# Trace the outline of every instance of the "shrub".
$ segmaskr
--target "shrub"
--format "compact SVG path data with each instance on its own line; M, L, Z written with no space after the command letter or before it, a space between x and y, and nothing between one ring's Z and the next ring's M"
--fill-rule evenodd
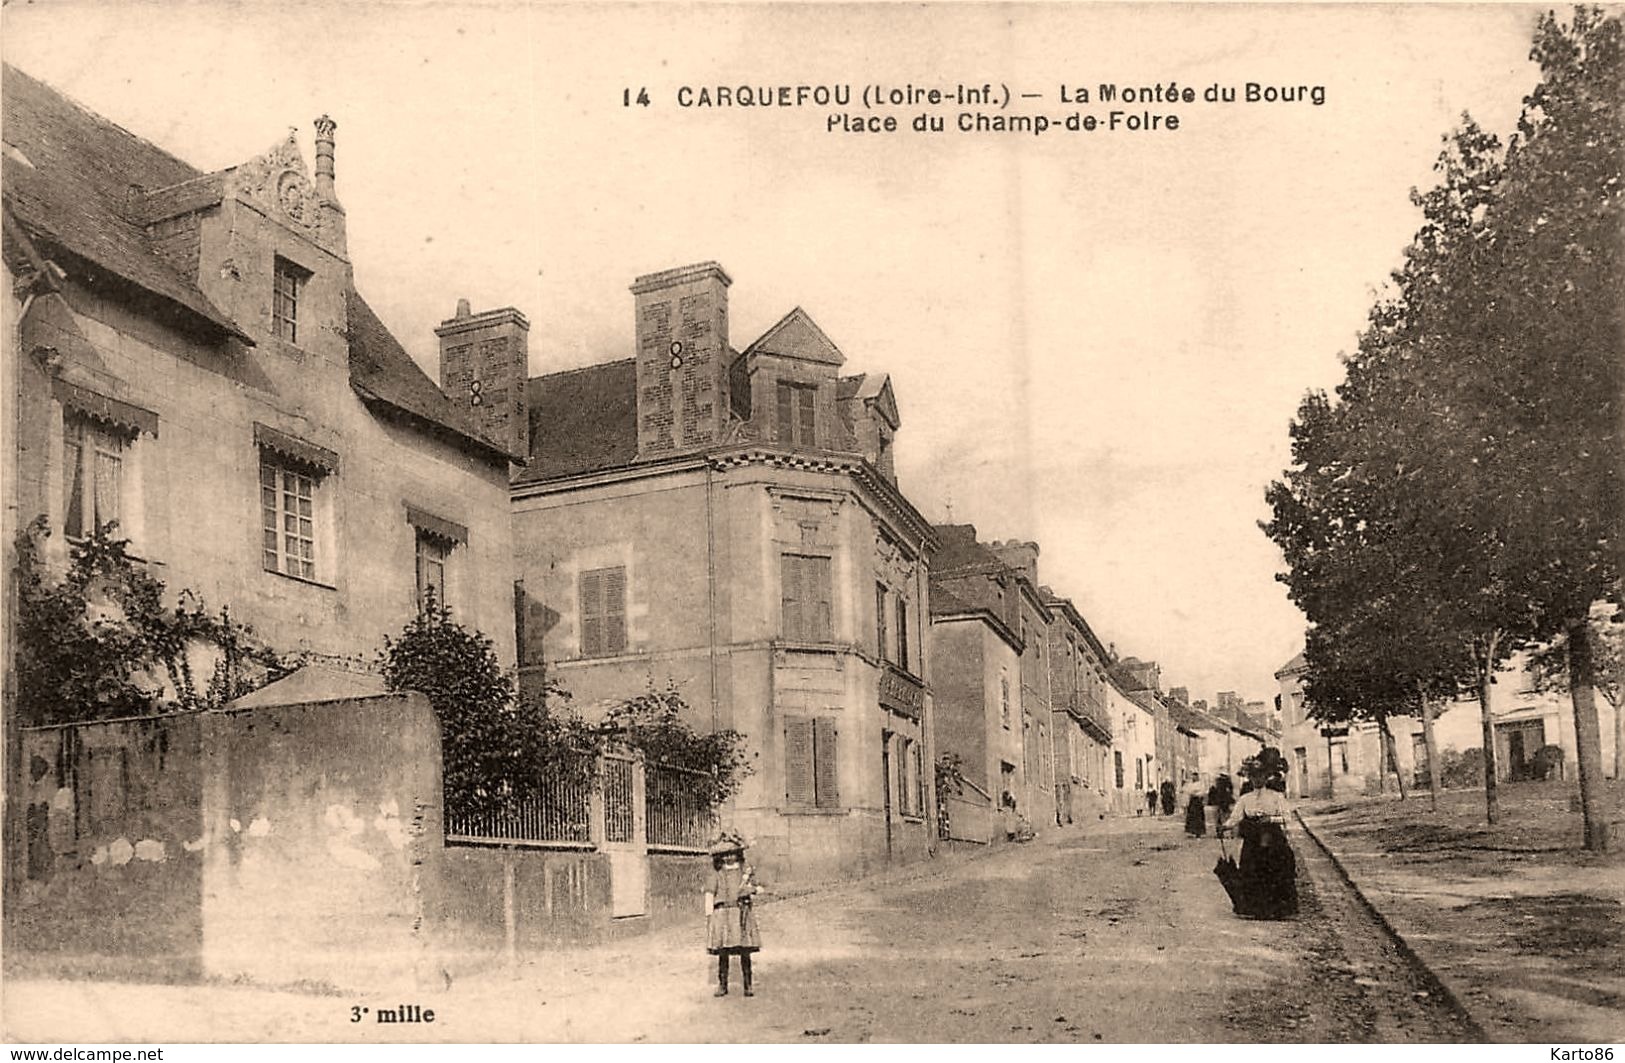
M651 689L646 693L623 702L609 711L600 732L604 739L642 754L646 761L699 772L706 782L698 784L694 795L708 812L731 796L751 770L744 753L744 736L731 729L699 733L682 718L687 706L674 685L662 690Z
M427 697L441 726L443 787L446 813L455 816L507 811L561 777L579 779L592 771L593 731L572 715L552 715L545 702L517 701L512 678L502 670L490 638L455 621L447 608L431 602L394 637L386 637L380 659L385 684L391 691L418 691Z

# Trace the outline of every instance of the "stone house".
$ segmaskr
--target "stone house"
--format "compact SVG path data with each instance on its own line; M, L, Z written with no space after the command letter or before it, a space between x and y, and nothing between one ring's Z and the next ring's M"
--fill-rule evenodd
M700 731L731 728L747 737L751 772L721 818L752 841L752 859L767 881L839 877L926 855L934 843L932 706L925 642L928 564L936 535L897 486L892 450L901 415L885 374L841 375L845 356L804 310L795 308L740 352L729 344L729 274L713 262L638 277L632 287L636 342L630 356L527 380L514 363L488 364L476 342L458 400L472 407L476 378L483 409L529 429L530 464L512 481L511 498L520 593L521 676L532 690L544 675L562 685L588 715L655 688L675 687Z
M1071 823L1092 819L1109 809L1111 721L1106 690L1109 655L1073 602L1044 587L1040 589L1050 613L1048 657L1051 689L1057 815L1062 823Z
M1117 669L1108 669L1106 687L1107 705L1112 727L1112 767L1109 793L1113 810L1118 813L1137 815L1146 812L1145 792L1156 787L1156 703L1146 698L1140 690L1126 690Z
M1024 706L1023 662L1026 657L1023 616L1035 591L1022 574L977 540L973 525L939 525L935 529L941 544L931 569L931 618L929 650L933 666L935 744L939 754L956 756L971 792L960 794L950 807L951 837L974 841L1002 841L1033 823L1037 789L1030 777L1028 743L1036 741L1031 710Z
M335 182L335 123L324 117L315 122L316 166L311 174L292 135L237 166L205 174L8 66L4 75L4 252L8 279L8 413L16 446L7 450L6 540L39 514L49 520L53 562L65 563L67 543L109 522L172 594L188 588L211 607L227 606L275 650L370 658L385 634L399 630L431 590L464 621L493 637L503 660L513 660L511 537L506 484L515 449L457 409L409 357L357 289Z

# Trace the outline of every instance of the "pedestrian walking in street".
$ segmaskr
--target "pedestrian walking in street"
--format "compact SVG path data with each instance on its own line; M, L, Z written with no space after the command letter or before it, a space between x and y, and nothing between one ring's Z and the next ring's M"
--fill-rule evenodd
M745 843L739 835L726 832L709 847L713 862L713 874L704 895L705 910L707 914L708 952L718 957L716 996L726 996L729 991L730 957L738 955L744 996L753 996L752 956L761 946L752 899L762 888L754 879L753 869L745 863Z
M1206 815L1203 791L1198 780L1193 779L1186 787L1185 832L1192 837L1203 837L1206 832Z
M1158 795L1156 789L1149 789L1146 791L1147 807L1147 814L1153 816L1156 814Z
M1234 807L1235 833L1241 838L1242 847L1238 870L1224 883L1236 914L1246 917L1277 920L1297 915L1298 908L1295 855L1286 839L1285 760L1275 747L1265 747L1256 756L1247 758L1242 768L1250 783Z
M1163 815L1170 816L1174 814L1176 803L1176 788L1172 781L1166 780L1161 783L1160 790L1160 795Z
M1235 802L1235 797L1232 781L1228 774L1220 774L1209 789L1207 796L1207 805L1213 809L1215 834L1225 825Z

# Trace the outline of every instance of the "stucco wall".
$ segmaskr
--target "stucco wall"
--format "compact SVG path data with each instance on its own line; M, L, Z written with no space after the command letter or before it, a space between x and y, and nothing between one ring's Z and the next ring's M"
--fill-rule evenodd
M426 700L416 694L32 729L23 732L27 808L20 818L32 856L8 919L8 946L50 954L56 968L106 977L171 978L202 974L274 984L388 985L438 968L423 934L426 895L441 872L439 733Z
M204 811L203 958L207 972L276 984L307 980L369 986L426 977L436 964L423 933L426 892L439 877L443 846L439 731L430 706L420 694L210 713L203 715Z
M158 414L158 434L141 433L125 453L124 513L118 530L174 594L189 588L213 606L226 605L277 650L368 657L415 612L415 534L404 509L406 502L469 528L469 542L452 550L446 599L461 619L491 636L503 661L513 659L511 540L505 465L469 455L424 431L375 417L352 390L341 352L307 350L266 337L258 347L207 345L70 284L64 296L72 311L54 321L31 312L24 347L51 346L67 354L62 378ZM340 467L318 487L318 579L314 583L263 570L258 448L253 434L256 421L337 453ZM48 378L31 364L23 371L26 407L36 412L24 426L27 475L36 485L22 493L23 522L42 512L59 531L62 525L63 410L50 396Z

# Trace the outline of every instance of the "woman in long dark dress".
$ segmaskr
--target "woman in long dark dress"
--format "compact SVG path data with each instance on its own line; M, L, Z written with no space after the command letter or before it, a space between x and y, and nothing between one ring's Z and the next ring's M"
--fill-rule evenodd
M1201 837L1205 835L1206 821L1204 797L1199 784L1194 781L1186 789L1187 799L1185 813L1185 832L1192 837Z
M1176 803L1176 788L1172 781L1164 780L1159 787L1163 815L1170 816L1174 814Z
M1235 830L1243 842L1238 872L1227 885L1237 915L1278 921L1298 914L1295 856L1286 838L1285 761L1277 749L1268 746L1242 765L1250 784L1235 805Z

